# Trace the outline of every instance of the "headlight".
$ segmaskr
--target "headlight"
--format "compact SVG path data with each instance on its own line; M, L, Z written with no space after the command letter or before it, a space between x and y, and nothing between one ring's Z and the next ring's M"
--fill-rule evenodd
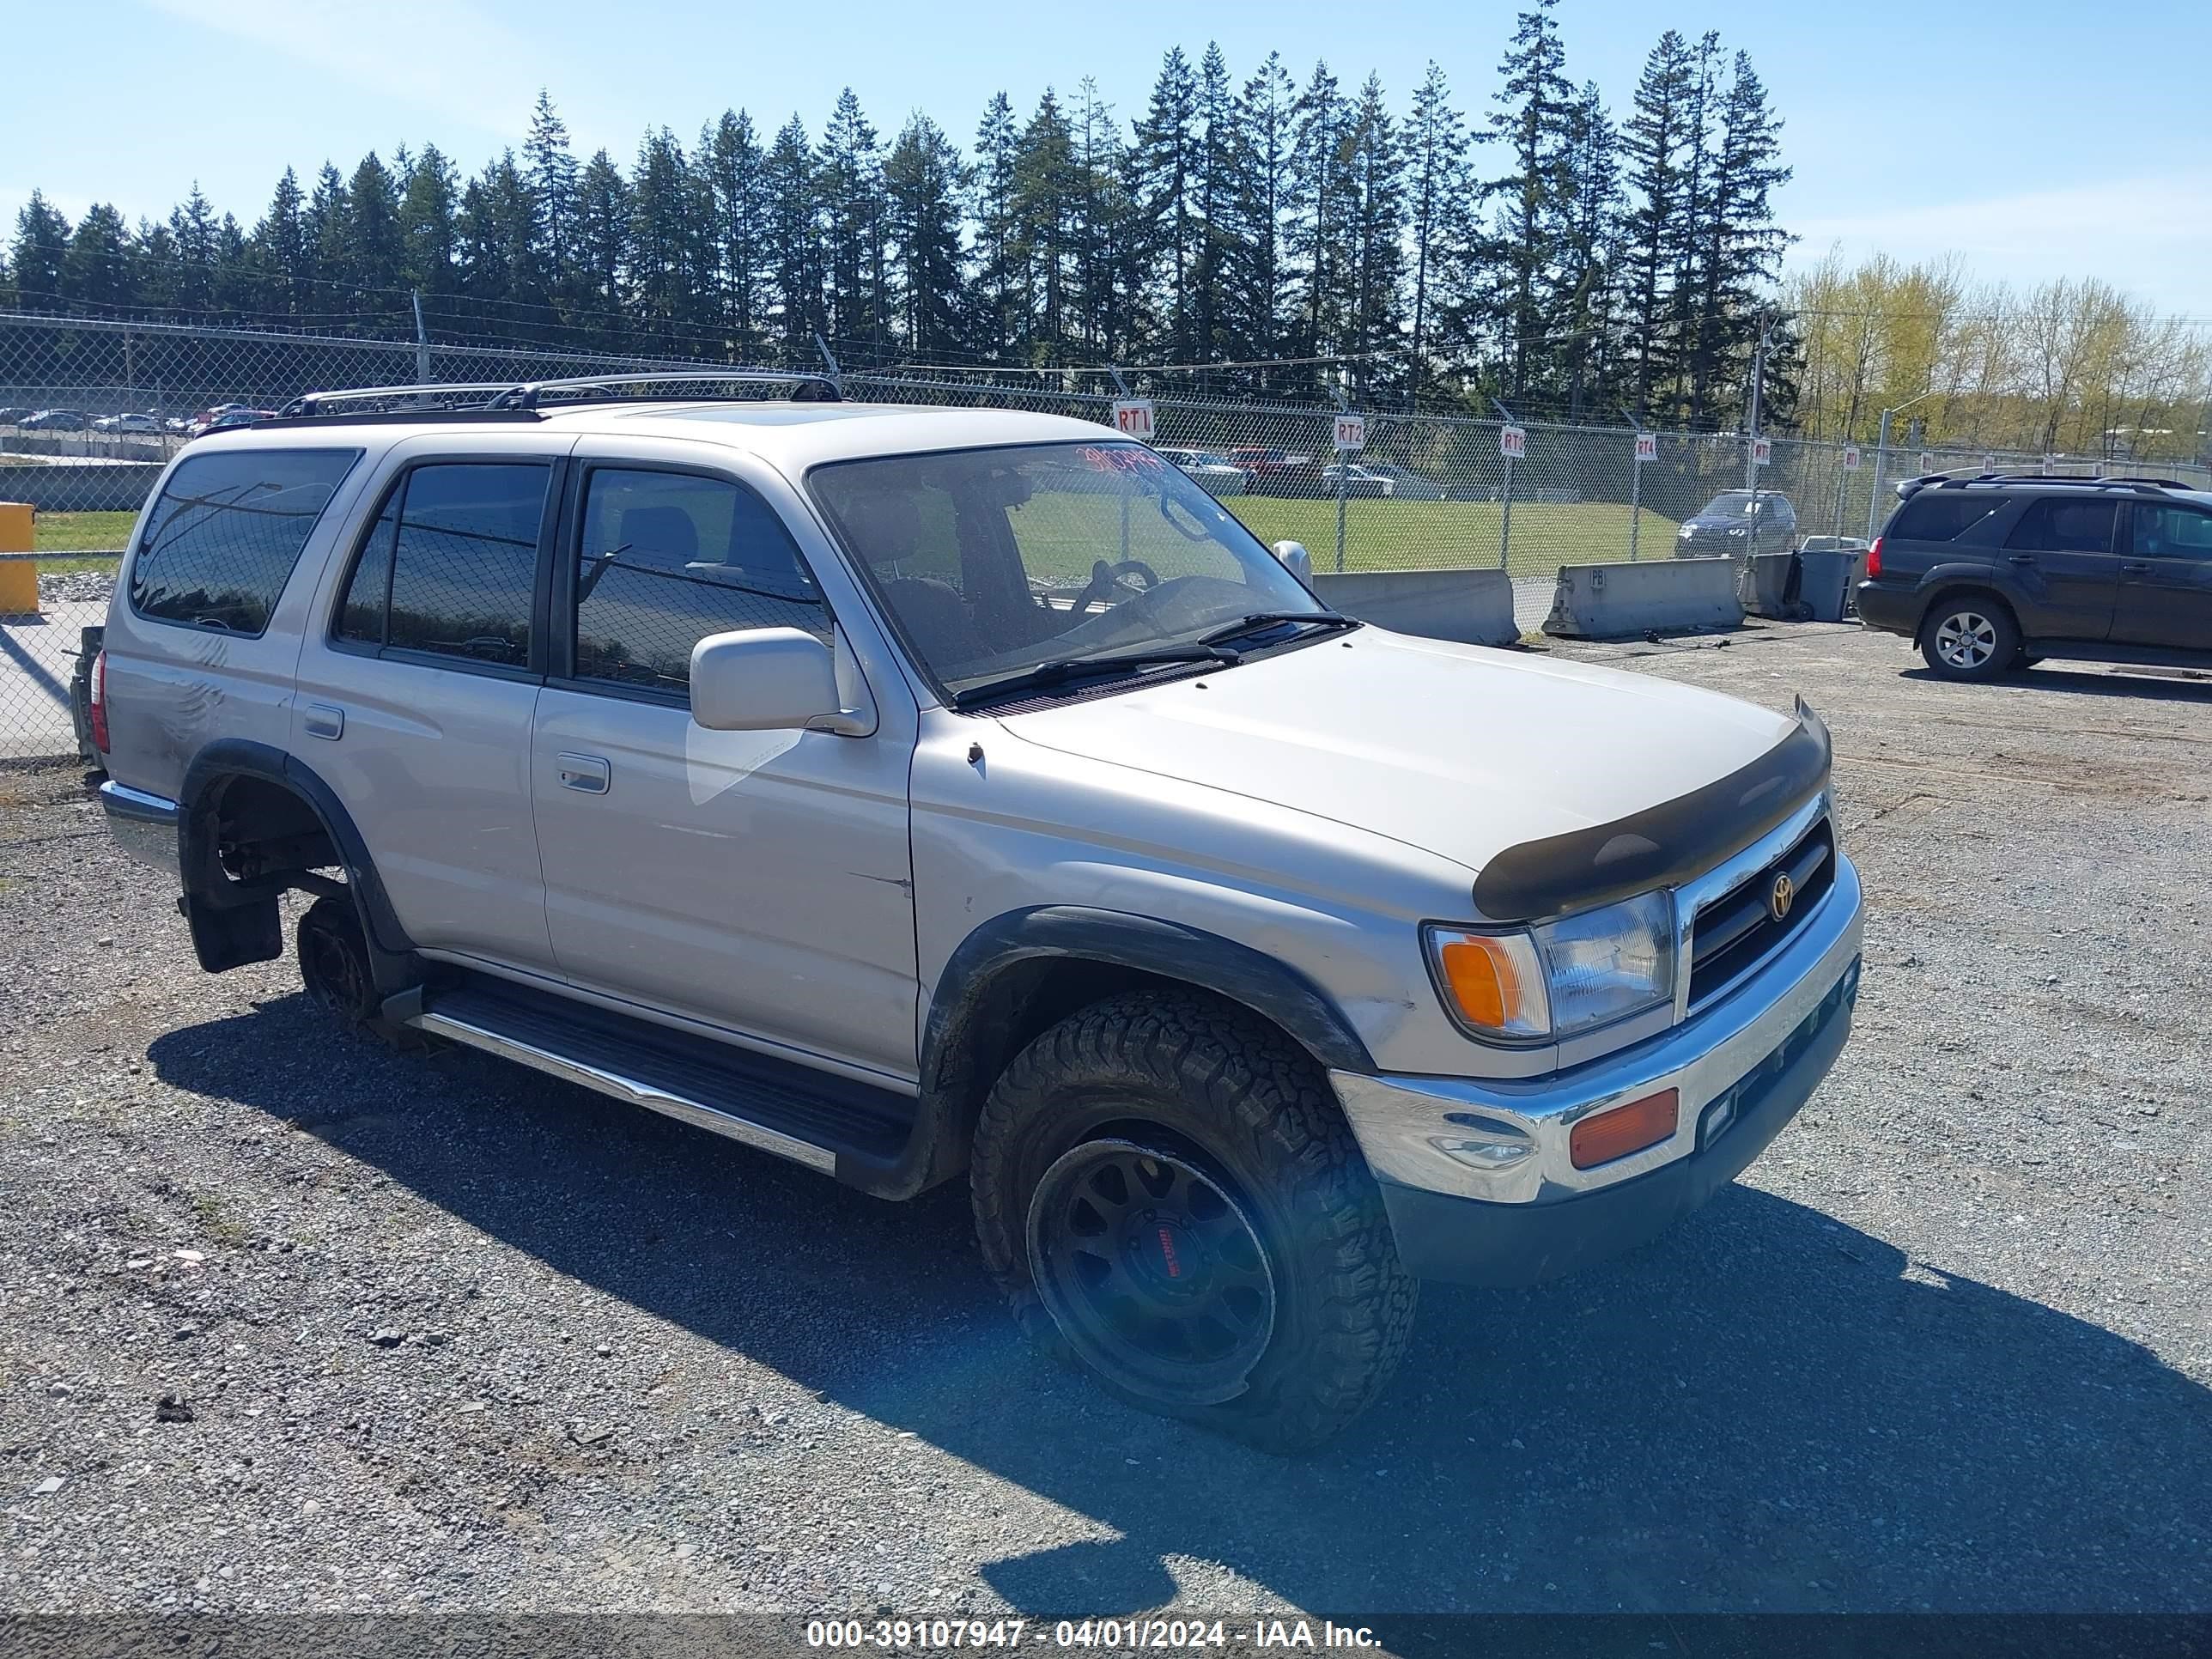
M1692 538L1696 532L1693 526L1685 523L1680 527L1678 533L1680 538L1686 539Z
M1671 896L1655 892L1529 929L1491 933L1433 927L1425 933L1429 954L1447 1010L1465 1030L1480 1037L1522 1041L1562 1038L1666 1003L1674 994L1674 931Z

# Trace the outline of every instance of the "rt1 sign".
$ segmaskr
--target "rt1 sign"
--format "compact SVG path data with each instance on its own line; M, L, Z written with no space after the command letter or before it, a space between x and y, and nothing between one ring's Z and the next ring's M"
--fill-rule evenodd
M1770 463L1771 453L1771 440L1765 437L1754 437L1752 445L1752 462L1754 466L1765 466Z
M1154 408L1151 400L1118 400L1113 405L1113 422L1121 434L1148 443L1153 439L1155 431Z
M1657 459L1657 446L1656 434L1638 433L1634 440L1634 460L1639 464L1654 461Z
M1364 449L1364 416L1340 414L1335 416L1334 429L1334 447L1340 453L1352 453Z
M1518 460L1526 457L1526 430L1516 425L1502 426L1499 434L1499 446L1501 455L1509 459Z
M1861 451L1856 445L1845 445L1842 453L1842 466L1846 471L1859 470L1861 464Z

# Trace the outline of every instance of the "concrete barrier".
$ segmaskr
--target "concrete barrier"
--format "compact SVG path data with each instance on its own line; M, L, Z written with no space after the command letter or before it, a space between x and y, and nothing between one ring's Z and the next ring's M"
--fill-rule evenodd
M1512 583L1505 572L1492 568L1447 568L1316 574L1310 583L1321 599L1344 613L1398 632L1466 643L1503 647L1516 642L1520 633L1514 615Z
M84 511L136 511L143 505L162 470L163 463L94 462L88 464L9 465L0 459L0 500L30 503L42 512Z
M1745 614L1738 586L1738 562L1728 557L1663 560L1641 563L1560 566L1552 609L1541 629L1553 636L1596 639L1634 638L1650 632L1738 628Z

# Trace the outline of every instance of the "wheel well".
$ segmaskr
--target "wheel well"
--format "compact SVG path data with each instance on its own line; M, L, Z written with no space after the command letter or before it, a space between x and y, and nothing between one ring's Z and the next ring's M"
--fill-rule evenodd
M1930 620L1948 604L1961 599L1978 599L2003 612L2017 633L2021 632L2017 612L2002 594L1990 587L1964 584L1943 588L1932 597L1923 610L1915 635L1915 644L1923 644L1927 628Z
M298 793L270 779L240 773L216 781L202 808L211 814L215 849L226 873L239 880L284 877L338 865L343 861L315 808Z
M1082 1008L1117 995L1151 989L1187 996L1195 994L1279 1036L1293 1052L1310 1057L1309 1049L1278 1022L1216 989L1170 975L1090 958L1055 956L1021 958L994 973L968 1009L939 1057L933 1079L924 1080L943 1091L955 1115L951 1127L963 1153L986 1096L1012 1060L1038 1036Z

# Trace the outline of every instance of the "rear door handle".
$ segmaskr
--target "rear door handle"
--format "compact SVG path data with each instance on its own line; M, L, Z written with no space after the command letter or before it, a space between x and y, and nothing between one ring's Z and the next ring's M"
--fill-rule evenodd
M610 789L611 772L609 763L604 757L562 751L556 757L559 781L562 787L582 793L605 794Z
M303 707L302 726L307 735L334 741L342 738L344 722L343 710L335 706L311 703Z
M2124 574L2136 575L2143 575L2150 574L2151 567L2148 562L2123 562L2118 568Z
M2033 555L2021 554L2008 555L2008 562L2017 566L2033 566L2037 562Z

